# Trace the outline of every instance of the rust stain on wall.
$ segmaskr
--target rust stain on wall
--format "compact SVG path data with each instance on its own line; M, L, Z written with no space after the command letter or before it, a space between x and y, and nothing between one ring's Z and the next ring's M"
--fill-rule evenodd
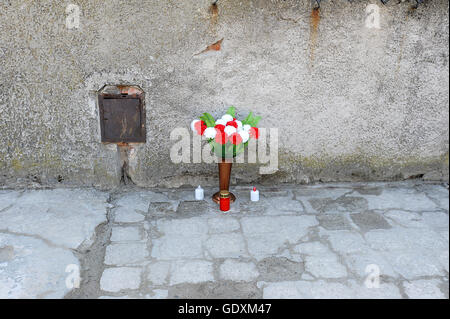
M317 43L318 29L320 22L320 9L318 8L314 8L311 13L310 20L310 58L311 64L313 63L314 59L315 52L315 48Z
M219 17L219 11L217 3L216 2L218 1L215 1L215 2L211 4L208 10L209 17L210 23L210 31L214 34L218 33L217 32L217 28Z
M211 22L213 25L217 24L218 20L219 12L218 7L216 3L214 3L210 6L209 11L211 15Z
M116 145L120 147L129 146L129 143L121 142L117 143L115 143Z
M200 52L194 55L199 55L205 53L209 51L219 51L221 50L221 46L224 39L223 37L222 39L208 46L207 47L207 48Z
M131 86L122 85L118 85L117 87L120 91L120 94L132 95L136 95L141 93L140 90L137 89Z

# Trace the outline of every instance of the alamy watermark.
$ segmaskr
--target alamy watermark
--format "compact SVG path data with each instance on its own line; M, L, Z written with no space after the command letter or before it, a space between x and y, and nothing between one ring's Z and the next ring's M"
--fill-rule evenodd
M73 4L68 4L65 10L66 18L65 22L66 28L70 30L75 29L80 29L80 23L81 9L79 5L71 3ZM365 20L365 27L371 29L381 29L380 20L380 8L376 3L371 3L366 6L365 11L366 15ZM278 2L282 0L271 0L271 2Z
M370 289L375 288L380 288L380 268L378 265L374 264L370 264L366 266L365 271L368 275L366 278L364 282L365 286Z
M80 288L81 279L80 274L80 269L78 265L74 264L70 264L66 266L65 272L70 274L66 277L65 283L67 288L70 289L76 289Z
M73 29L79 29L80 27L80 18L81 10L79 6L75 4L69 4L66 8L65 12L67 16L66 15L66 20L65 25L66 23L66 28L70 30Z
M187 128L179 127L171 131L170 136L170 140L175 141L170 150L170 158L172 162L176 164L181 163L217 163L222 160L213 152L211 147L204 137L196 134L192 134ZM257 163L265 165L259 168L260 174L272 174L278 171L278 162L279 140L278 128L273 128L267 129L263 128L259 128L259 137L257 140L253 139L249 140L246 151L239 154L236 157L230 156L229 160L235 163Z
M380 23L380 8L378 5L374 4L368 4L365 11L366 12L365 27L371 29L379 29L381 28Z

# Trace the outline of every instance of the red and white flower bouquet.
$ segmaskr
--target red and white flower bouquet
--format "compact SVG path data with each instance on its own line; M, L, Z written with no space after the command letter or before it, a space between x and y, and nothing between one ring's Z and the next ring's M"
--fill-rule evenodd
M199 119L192 121L191 128L194 132L205 137L211 146L213 152L220 158L232 158L242 153L245 149L250 139L259 139L259 131L257 127L261 117L257 116L253 116L252 112L242 121L236 119L236 112L234 107L230 107L225 115L216 120L213 116L208 113L204 113Z

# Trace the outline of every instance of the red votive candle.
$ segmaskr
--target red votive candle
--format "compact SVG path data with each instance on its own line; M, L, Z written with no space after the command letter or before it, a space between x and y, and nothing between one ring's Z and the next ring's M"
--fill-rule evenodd
M224 191L220 191L220 210L225 212L230 210L230 195L229 191L228 191L222 190Z

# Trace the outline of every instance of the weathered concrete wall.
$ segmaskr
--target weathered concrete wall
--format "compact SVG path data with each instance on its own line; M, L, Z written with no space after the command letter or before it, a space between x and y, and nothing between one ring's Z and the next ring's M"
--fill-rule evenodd
M174 142L169 140L170 131L176 127L188 127L192 118L208 110L218 116L230 105L235 105L243 117L251 110L263 116L260 126L280 128L279 173L263 176L258 174L258 165L236 165L233 176L237 181L296 182L400 179L423 175L428 179L448 179L449 129L448 1L428 0L416 10L409 10L412 3L392 1L385 7L378 1L323 1L319 15L313 15L311 1L219 0L217 14L210 11L210 0L152 0L71 0L8 0L0 2L0 184L9 185L37 182L43 185L93 185L109 187L119 184L121 172L116 145L102 145L100 138L96 93L104 84L137 84L146 92L148 143L135 148L130 173L137 184L145 186L216 183L217 167L212 164L171 164L168 151ZM66 6L71 3L77 4L82 10L79 29L66 29ZM365 28L366 7L370 2L380 5L380 29ZM194 55L221 38L225 38L220 51Z

